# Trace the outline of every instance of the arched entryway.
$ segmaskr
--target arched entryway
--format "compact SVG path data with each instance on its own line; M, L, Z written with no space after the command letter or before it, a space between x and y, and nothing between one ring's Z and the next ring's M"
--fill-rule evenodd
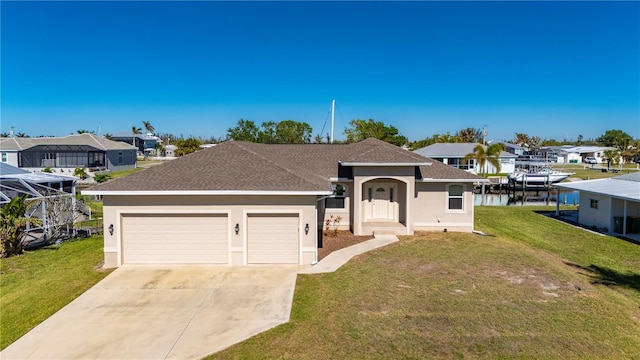
M407 187L406 183L400 180L391 178L374 178L362 183L361 191L360 212L360 219L363 233L376 233L387 232L401 234L406 233L407 206Z

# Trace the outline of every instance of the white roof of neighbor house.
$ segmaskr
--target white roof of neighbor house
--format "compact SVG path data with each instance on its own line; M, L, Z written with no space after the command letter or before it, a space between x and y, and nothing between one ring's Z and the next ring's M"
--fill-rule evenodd
M414 152L420 155L432 158L437 157L458 157L463 158L468 154L474 152L474 148L479 144L476 143L437 143L415 150ZM508 152L502 151L499 157L512 158L516 158L517 156Z
M497 143L499 143L503 144L505 147L509 147L518 150L527 150L521 146L507 142L505 142L501 141Z
M94 147L103 150L120 150L137 149L137 148L129 144L123 142L113 141L88 133L82 133L84 134L71 135L60 137L17 138L4 138L0 140L0 150L24 150L41 145L48 145L52 146L61 145L85 145Z
M614 147L589 146L581 146L565 145L560 146L551 146L543 147L543 149L557 150L569 153L580 153L578 154L586 153L597 152L615 149Z
M42 182L53 182L67 181L71 180L74 181L78 180L74 177L41 172L33 173L16 167L5 163L0 163L0 179L4 181L8 181L10 179L22 179L31 182L41 183Z
M141 133L139 134L135 134L135 137L144 140L152 140L161 141L161 139L151 133L147 133L145 134ZM123 131L124 132L119 132L111 135L112 138L124 138L131 139L133 136L133 134L130 130L129 132Z
M29 173L29 171L10 165L6 163L0 162L0 176L8 175L25 174Z
M554 187L581 191L604 195L625 200L640 202L640 172L635 172L624 175L605 179L590 180L555 184Z

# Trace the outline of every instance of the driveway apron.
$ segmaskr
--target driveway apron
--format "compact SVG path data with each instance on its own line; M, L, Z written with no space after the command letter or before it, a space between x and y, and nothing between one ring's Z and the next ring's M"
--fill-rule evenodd
M290 315L298 266L270 266L237 267L215 266L122 266L72 302L5 349L0 355L1 359L199 359L288 321Z

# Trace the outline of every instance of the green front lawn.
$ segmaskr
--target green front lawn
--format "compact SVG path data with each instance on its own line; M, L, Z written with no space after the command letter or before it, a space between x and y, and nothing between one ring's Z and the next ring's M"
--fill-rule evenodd
M589 233L539 215L533 207L476 207L476 227L490 236L455 233L428 233L413 237L403 237L400 242L354 258L335 273L298 276L290 322L258 335L210 358L255 359L417 358L449 359L454 358L640 359L640 246L616 238ZM19 257L0 260L0 311L1 349L5 347L106 276L108 272L98 270L103 257L101 237L94 237L32 252Z
M491 236L453 233L427 233L421 236L403 238L400 242L355 258L335 273L318 275L299 275L290 322L268 331L210 357L214 359L367 359L407 358L420 359L481 358L492 359L565 359L640 358L640 246L612 237L605 237L580 230L539 215L530 207L476 207L476 227Z
M0 259L0 349L3 349L67 304L105 277L110 271L99 270L104 257L102 236L87 239L67 242L57 246L51 246L6 259Z

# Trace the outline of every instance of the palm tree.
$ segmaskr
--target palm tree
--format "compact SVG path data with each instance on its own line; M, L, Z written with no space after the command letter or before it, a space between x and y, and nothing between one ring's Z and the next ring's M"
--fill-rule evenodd
M136 141L135 143L136 136L137 134L141 134L141 128L135 127L137 126L132 126L132 142L133 146L136 146Z
M478 144L474 147L474 152L467 154L463 159L463 164L471 160L475 160L480 168L481 176L484 177L486 172L486 166L487 162L491 164L496 168L496 172L499 173L501 167L499 157L500 154L503 149L503 145L498 143L488 146L485 150L485 146Z
M37 225L39 220L26 216L26 213L29 208L27 201L27 195L23 195L14 198L8 203L3 206L0 211L0 238L2 239L0 245L0 257L4 258L9 256L21 254L23 245L22 240L26 232L27 224Z
M166 152L166 150L162 143L156 143L155 148L156 152L156 156L164 156Z
M462 129L457 132L455 136L459 138L461 142L465 143L478 142L482 140L482 133L483 135L482 129L475 129L470 127L468 128Z
M611 165L619 165L620 161L620 152L616 149L612 150L605 150L604 153L604 157L607 161L607 168L610 168Z
M531 142L531 141L530 137L526 134L522 133L516 133L515 136L515 144L525 148L528 149Z
M149 121L142 121L144 127L147 133L152 133L156 130L155 129L151 124Z

